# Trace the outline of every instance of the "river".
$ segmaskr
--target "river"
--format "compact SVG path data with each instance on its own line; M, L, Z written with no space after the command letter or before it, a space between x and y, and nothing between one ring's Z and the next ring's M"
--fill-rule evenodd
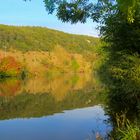
M85 74L62 74L55 76L39 77L29 78L25 80L21 80L16 78L10 78L0 81L0 139L3 140L67 140L90 140L109 139L109 134L112 130L112 126L109 120L110 118L106 113L105 93L101 93L104 88L97 79L95 79L93 75Z

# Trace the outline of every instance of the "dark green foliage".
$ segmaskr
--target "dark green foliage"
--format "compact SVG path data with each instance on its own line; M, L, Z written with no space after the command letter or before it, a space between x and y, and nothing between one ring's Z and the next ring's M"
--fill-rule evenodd
M6 78L10 76L8 75L7 74L7 73L3 71L0 71L0 79Z
M91 17L91 13L93 9L94 6L92 2L89 2L89 0L81 0L71 1L55 0L44 0L46 8L46 9L50 15L51 14L57 9L57 17L64 22L68 22L75 23L80 22L85 23L87 18Z
M109 94L108 96L110 107L113 109L112 112L113 113L124 111L125 112L126 110L129 114L130 113L134 114L129 116L135 116L134 113L137 114L140 110L140 101L139 103L140 95L140 63L139 54L130 54L129 52L123 51L119 51L115 52L114 49L106 47L105 46L104 53L108 53L106 60L103 63L99 69L99 73L101 81L103 81L107 86L109 90Z
M88 37L89 36L75 35L69 34L62 32L45 28L41 27L18 27L12 26L0 25L0 46L3 50L5 46L9 49L11 48L23 51L28 51L32 50L37 51L51 51L57 45L59 45L71 52L75 52L80 53L86 51L91 51L95 46L99 44L99 40L98 38ZM90 44L89 42L90 40Z
M112 133L112 136L116 138L114 139L119 139L120 135L121 136L125 138L122 134L118 133L118 128L122 130L124 131L121 132L131 132L135 127L139 127L140 125L136 125L139 124L140 108L140 58L139 60L140 56L139 54L131 54L130 52L126 51L117 51L117 52L112 49L112 47L105 47L103 52L108 54L107 57L101 66L98 73L102 82L105 83L108 89L107 101L108 107L107 105L106 111L111 117L111 121L113 125L114 129ZM124 115L125 113L125 119L130 121L130 127L132 124L132 128L131 131L128 125L128 127L124 126L123 129L121 128L123 127L118 126L117 121L116 114L120 114Z
M137 9L138 9L138 5L140 5L140 0L98 0L96 4L96 1L84 0L44 0L45 6L48 13L51 14L55 11L57 13L57 17L64 22L69 22L73 23L82 22L82 23L86 22L87 18L90 18L94 20L94 21L98 21L99 18L103 17L103 19L108 17L107 15L113 14L117 11L121 11L125 17L126 20L130 23L132 23L135 19L136 8ZM115 10L114 11L112 14L111 10Z
M106 19L105 25L101 27L101 32L103 39L111 45L115 50L116 51L124 50L128 50L132 52L136 52L140 53L140 23L139 18L140 20L140 14L136 15L135 21L132 23L127 22L127 21L122 13L119 12L119 13L112 15Z

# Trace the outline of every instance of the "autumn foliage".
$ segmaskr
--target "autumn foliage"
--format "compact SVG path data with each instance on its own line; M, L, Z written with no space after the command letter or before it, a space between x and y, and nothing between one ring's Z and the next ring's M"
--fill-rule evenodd
M22 68L20 63L15 60L16 59L10 56L6 56L8 57L1 58L0 61L0 75L11 76L16 76L20 74Z

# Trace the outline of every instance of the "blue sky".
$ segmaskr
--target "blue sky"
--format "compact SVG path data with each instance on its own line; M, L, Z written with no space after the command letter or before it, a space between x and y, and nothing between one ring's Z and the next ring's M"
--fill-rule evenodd
M98 35L98 31L95 28L97 27L96 23L94 23L90 20L85 24L77 23L79 24L72 25L68 23L63 23L60 21L56 19L58 18L54 15L48 15L45 9L44 5L43 0L34 0L26 2L25 2L22 0L0 0L1 4L0 5L0 24L17 25L22 26L20 25L37 26L42 26L50 28L59 30L70 33L79 34L84 34L92 36L96 36Z

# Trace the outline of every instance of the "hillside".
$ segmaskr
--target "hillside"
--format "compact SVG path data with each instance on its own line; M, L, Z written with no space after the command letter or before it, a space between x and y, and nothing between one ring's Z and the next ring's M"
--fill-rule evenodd
M39 50L46 51L52 51L55 46L58 45L63 47L69 51L74 52L81 53L88 50L90 51L94 48L93 47L98 45L100 39L87 36L79 35L75 35L62 32L55 30L50 29L41 27L21 27L4 25L0 25L0 44L3 49L5 45L9 50L10 48L17 49L23 51L41 51Z
M93 64L92 60L96 59L96 55L95 51L100 42L100 39L87 36L69 34L62 32L46 28L38 27L18 27L14 26L0 25L0 47L1 45L0 52L0 75L2 76L6 75L7 76L16 76L22 74L26 72L32 75L43 75L47 73L54 73L58 72L65 73L83 73L83 72L87 73L91 72Z

